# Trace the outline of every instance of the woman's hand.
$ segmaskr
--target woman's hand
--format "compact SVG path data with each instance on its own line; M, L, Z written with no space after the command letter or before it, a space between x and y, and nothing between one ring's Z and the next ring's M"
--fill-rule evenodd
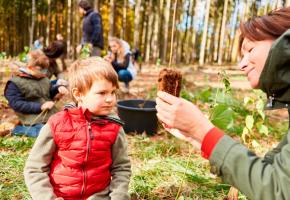
M195 105L188 101L184 99L176 97L165 92L159 91L157 94L156 102L157 116L165 125L165 126L171 133L170 129L178 129L180 134L182 134L186 139L191 138L199 145L200 145L204 137L209 130L214 127L213 125Z

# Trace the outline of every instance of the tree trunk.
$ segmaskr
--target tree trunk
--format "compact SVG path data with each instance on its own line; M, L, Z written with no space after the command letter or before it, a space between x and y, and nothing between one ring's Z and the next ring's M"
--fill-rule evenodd
M147 30L148 26L148 11L147 6L148 8L148 2L144 2L144 7L143 11L144 9L142 20L143 18L142 27L142 33L141 42L142 52L141 50L143 59L144 61L146 50L146 39L148 34Z
M149 62L151 50L151 46L152 32L152 27L154 16L152 12L153 5L152 0L149 1L148 10L148 17L149 15L148 23L147 27L148 27L147 31L148 31L146 39L146 47L145 62Z
M290 6L290 0L285 0L284 7L286 7Z
M215 27L214 42L214 48L213 57L213 61L215 62L219 61L218 60L219 44L219 42L218 44L221 28L221 16L217 14L218 15L215 20Z
M33 45L33 39L34 39L33 37L34 33L35 17L36 13L36 9L35 0L32 0L32 16L31 21L32 19L31 23L30 32L29 30L30 34L30 39L29 44L31 48Z
M99 0L94 0L94 7L95 11L99 12L99 8L100 10L99 5Z
M199 65L202 66L204 65L205 50L207 37L208 24L209 18L209 12L210 8L211 0L207 0L206 3L205 21L204 23L203 30L201 45L200 53L199 58Z
M265 3L265 5L263 14L266 15L268 11L268 6L269 0L266 0Z
M71 2L72 4L71 0L68 0L68 4L67 4L68 6L67 11L68 9L67 25L67 48L68 56L72 55L70 54L71 44L71 27L72 17L71 12L72 14L71 9L72 7Z
M159 8L157 5L155 8L155 15L153 35L152 46L151 44L153 51L153 62L156 62L157 58L159 58L159 50L158 46L159 38L159 30L160 24L161 12L163 5L164 0L159 0Z
M167 59L166 60L167 52L168 38L169 26L170 10L170 8L171 0L166 0L166 7L164 13L164 27L163 25L164 36L162 52L162 59L161 57L162 63L165 63Z
M124 0L123 3L124 3L123 6L123 12L122 23L121 34L120 34L122 39L126 40L125 36L126 34L125 35L126 31L127 15L127 0Z
M218 59L218 65L221 65L223 61L224 43L225 33L225 29L227 17L228 0L225 0L224 3L223 11L222 24L221 28L219 48Z
M109 21L109 35L110 37L114 36L115 22L115 15L116 1L114 0L110 0L110 6Z
M140 35L140 14L141 4L141 0L136 0L135 10L134 17L134 39L133 43L135 48L141 48L139 47L140 41L139 43L140 38L139 33Z
M47 20L46 35L46 45L48 45L50 41L50 29L51 15L51 0L48 0L48 7Z
M189 6L187 6L186 15L185 30L181 45L181 61L185 62L185 60L187 56L188 48L187 50L188 42L187 43L188 30L189 18L190 14L192 1L189 1Z

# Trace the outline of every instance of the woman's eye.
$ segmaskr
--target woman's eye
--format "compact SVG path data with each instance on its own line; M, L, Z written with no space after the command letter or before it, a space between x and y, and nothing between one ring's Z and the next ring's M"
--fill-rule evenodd
M95 94L104 95L107 93L105 92L98 92Z

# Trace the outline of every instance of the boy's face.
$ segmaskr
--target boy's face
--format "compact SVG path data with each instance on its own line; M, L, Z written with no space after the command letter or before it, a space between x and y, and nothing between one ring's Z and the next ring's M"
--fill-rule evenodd
M91 113L97 116L108 115L116 104L116 90L117 88L110 82L106 80L95 80L91 88L84 94L79 94L79 97L74 97L78 100L78 105L83 107L84 109L88 109Z

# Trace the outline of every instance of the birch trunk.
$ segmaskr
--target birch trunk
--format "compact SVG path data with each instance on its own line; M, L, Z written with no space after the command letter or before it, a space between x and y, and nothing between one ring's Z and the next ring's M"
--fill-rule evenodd
M33 39L34 34L35 18L36 13L36 9L35 0L32 0L32 15L31 22L31 26L29 30L31 31L29 31L30 33L30 39L29 43L30 47L34 47L33 46L34 37Z
M223 61L224 46L225 30L226 23L227 17L228 4L228 0L225 0L224 3L223 12L222 23L220 37L219 49L218 60L218 64L221 65Z
M205 51L207 36L208 26L209 16L209 12L210 8L211 0L207 0L206 3L205 21L206 22L204 22L202 38L201 47L199 58L199 65L202 66L204 65Z

